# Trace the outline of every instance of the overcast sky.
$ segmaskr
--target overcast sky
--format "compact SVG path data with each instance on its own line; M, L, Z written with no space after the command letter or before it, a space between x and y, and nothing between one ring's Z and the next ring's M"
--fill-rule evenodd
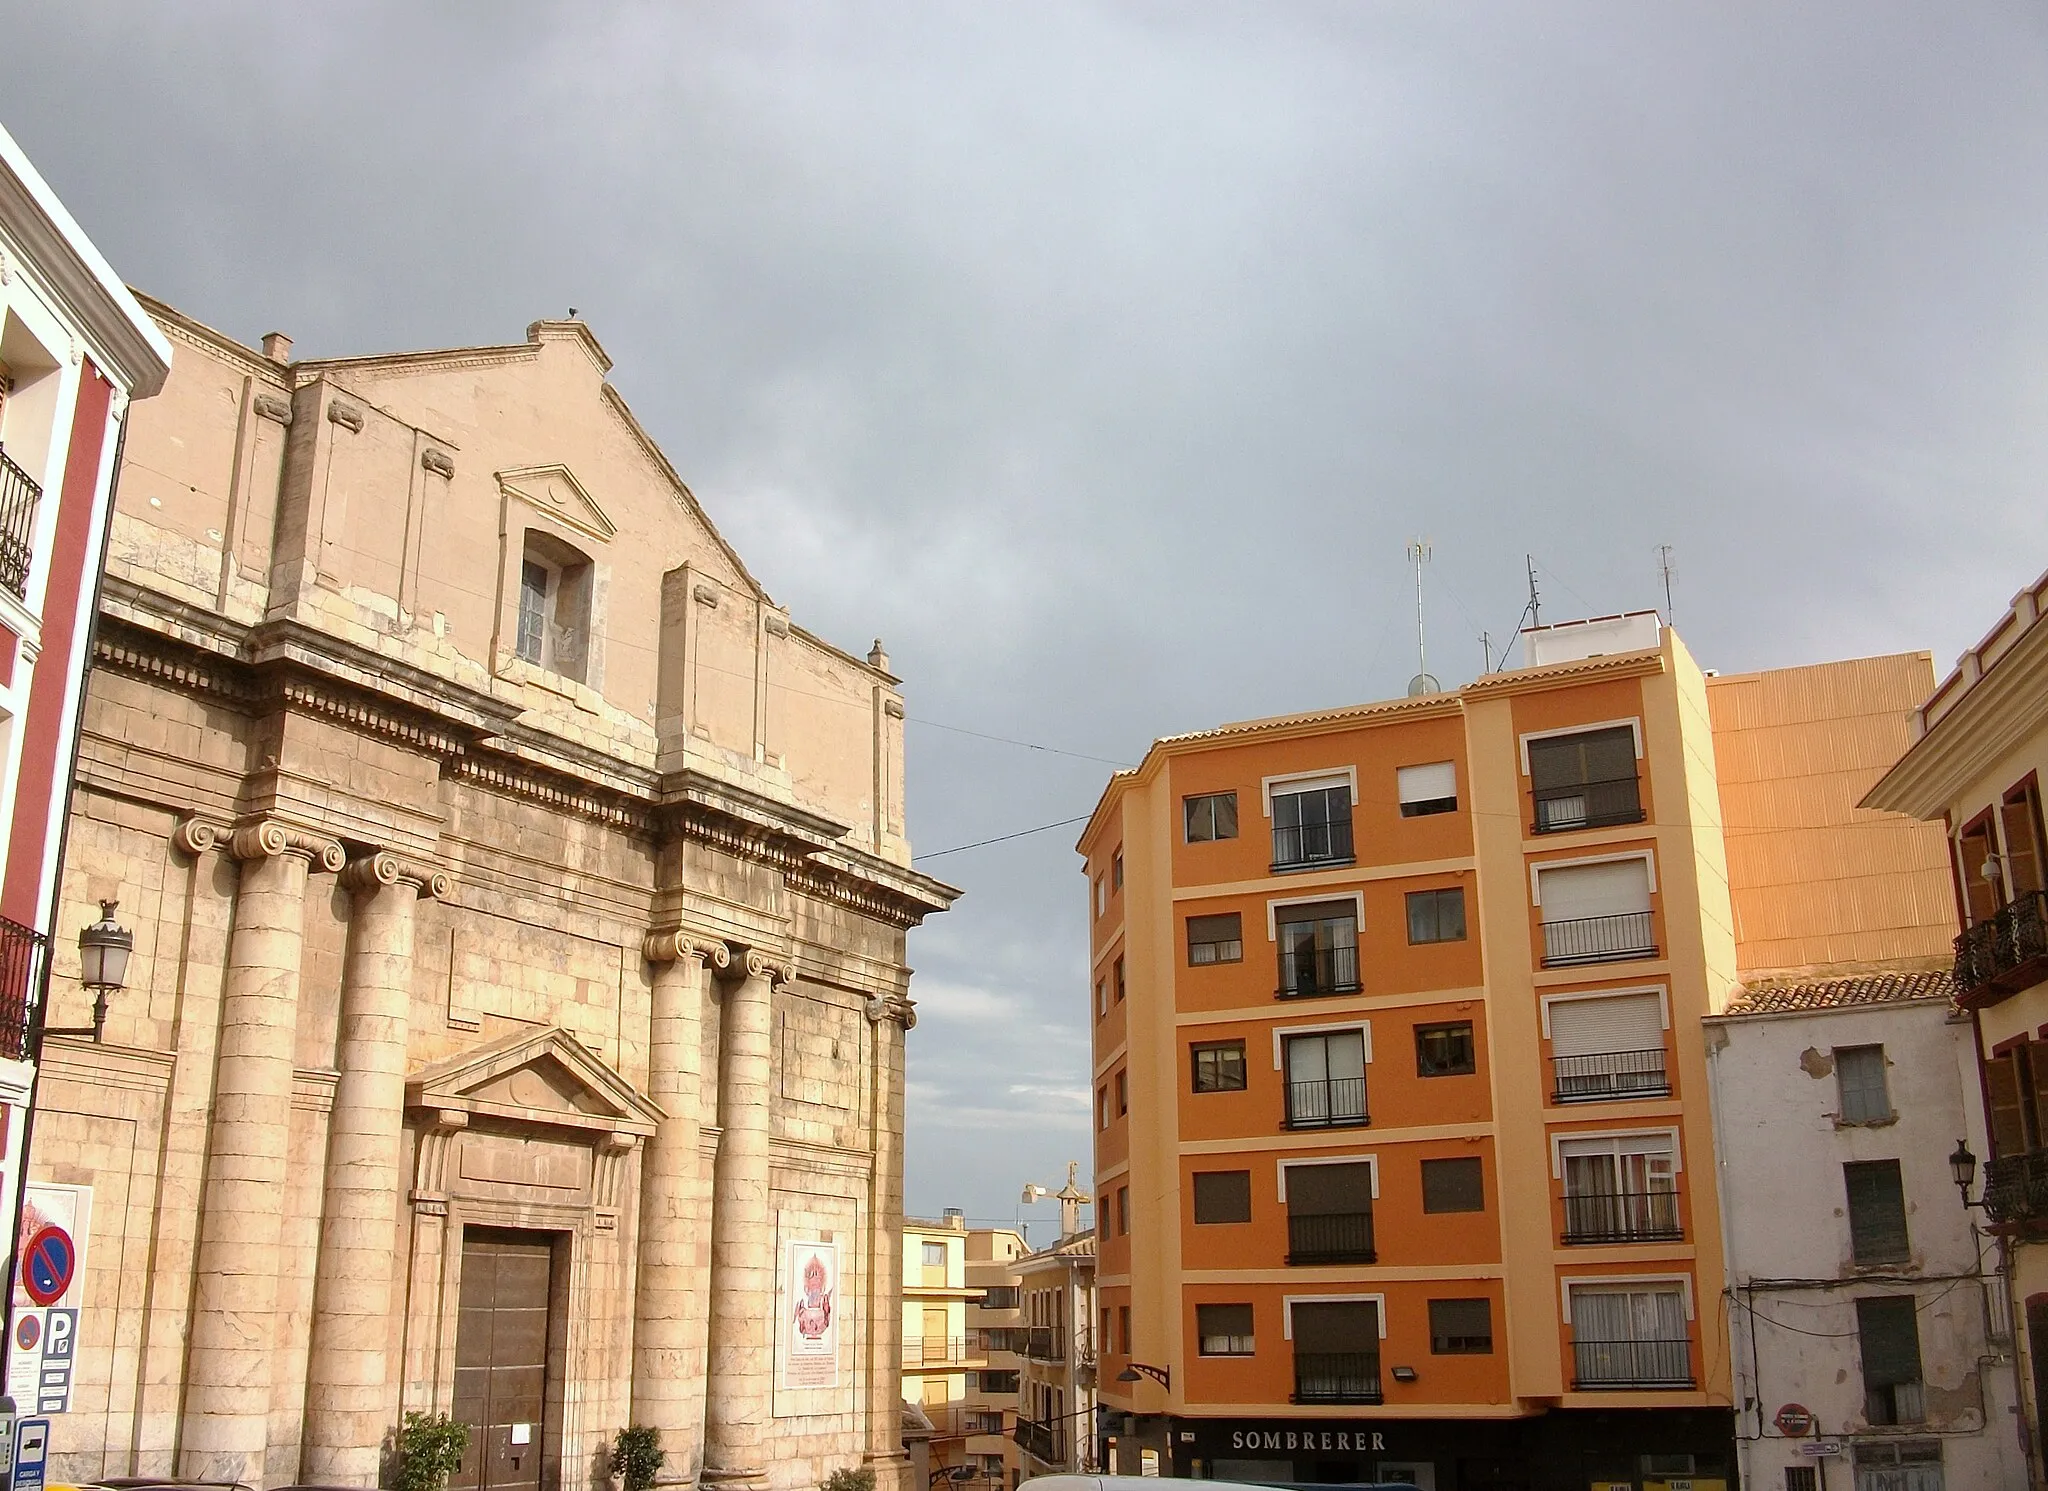
M855 651L883 636L909 695L911 831L921 853L1087 813L1113 761L1136 761L1154 736L1234 719L1398 694L1415 668L1406 540L1428 534L1431 670L1458 684L1514 625L1533 552L1549 620L1661 603L1655 547L1672 545L1677 625L1705 664L1729 671L1926 647L1942 669L2048 561L2048 21L2031 5L1336 4L380 5L0 3L0 116L124 276L246 342L282 328L305 357L517 340L528 321L576 306L617 361L612 378L752 568L802 622ZM925 863L969 894L911 939L921 1020L911 1039L910 1207L1011 1218L1020 1188L1089 1158L1084 894L1068 828ZM938 725L1060 748L1076 758L973 738Z

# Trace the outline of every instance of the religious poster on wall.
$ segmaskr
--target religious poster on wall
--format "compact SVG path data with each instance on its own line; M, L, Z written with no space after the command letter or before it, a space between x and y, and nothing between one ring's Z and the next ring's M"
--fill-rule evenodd
M85 1251L91 1223L92 1188L88 1186L30 1182L24 1188L20 1254L14 1260L13 1282L14 1296L13 1333L8 1345L7 1389L22 1413L61 1414L69 1409L85 1284Z
M782 1386L789 1389L835 1388L839 1386L839 1270L836 1244L818 1241L793 1240L785 1242L782 1296L787 1312L783 1323Z

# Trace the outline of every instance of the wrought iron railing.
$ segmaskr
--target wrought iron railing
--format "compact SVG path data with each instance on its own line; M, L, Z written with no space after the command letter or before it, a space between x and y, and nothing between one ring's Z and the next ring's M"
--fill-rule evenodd
M1670 1091L1664 1048L1552 1057L1553 1101L1560 1103L1666 1096Z
M1048 1362L1061 1362L1065 1360L1065 1332L1062 1328L1033 1327L1021 1333L1025 1338L1020 1349L1025 1356L1032 1360Z
M1645 816L1640 797L1638 777L1632 776L1534 789L1534 832L1541 833L1642 822Z
M1992 1158L1985 1167L1984 1204L1990 1220L2000 1224L2048 1219L2048 1149Z
M911 1337L904 1341L902 1359L904 1368L918 1368L959 1365L974 1361L985 1360L986 1352L979 1336L957 1338L945 1337Z
M29 1027L36 1001L41 997L48 938L31 928L0 918L0 1057L17 1060L31 1056Z
M1285 1126L1293 1129L1361 1125L1367 1123L1365 1080L1361 1078L1322 1079L1288 1082Z
M1992 916L1955 938L1954 983L1965 998L2001 986L2018 987L2015 976L2048 958L2048 893L2031 891L2023 892Z
M1565 1223L1563 1242L1570 1244L1681 1240L1683 1235L1676 1191L1653 1190L1629 1192L1567 1192L1564 1197Z
M1383 1401L1377 1353L1325 1353L1297 1352L1294 1357L1295 1384L1293 1401L1299 1403L1376 1404Z
M1279 978L1278 997L1293 998L1357 992L1359 988L1357 947L1351 946L1292 950L1283 948L1279 954Z
M1345 818L1322 824L1307 824L1291 827L1274 826L1272 868L1276 870L1299 868L1312 865L1350 862L1354 856L1351 819Z
M1065 1425L1058 1421L1043 1422L1019 1418L1016 1429L1016 1441L1024 1451L1045 1464L1055 1466L1065 1463Z
M20 599L25 599L33 557L33 536L42 488L0 448L0 585Z
M1348 1263L1372 1263L1376 1261L1373 1216L1371 1212L1303 1214L1290 1211L1288 1218L1289 1246L1286 1262L1290 1267Z
M1688 1340L1680 1339L1604 1341L1579 1339L1574 1341L1575 1388L1689 1388L1693 1383Z
M1645 958L1657 955L1650 911L1639 911L1602 916L1542 922L1545 967Z

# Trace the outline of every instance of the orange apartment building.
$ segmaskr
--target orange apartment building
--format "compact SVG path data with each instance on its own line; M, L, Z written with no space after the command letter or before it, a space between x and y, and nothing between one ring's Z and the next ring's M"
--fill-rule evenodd
M1855 716L1873 686L1907 711L1931 671L1924 655L1813 668L1810 685L1720 695L1671 630L1649 612L1526 632L1527 665L1449 692L1240 724L1157 741L1137 768L1113 776L1081 840L1090 891L1102 1454L1110 1470L1273 1482L1402 1481L1443 1491L1483 1488L1718 1491L1732 1481L1736 1424L1702 1017L1724 1008L1739 979L1940 952L1946 907L1924 873L1904 900L1856 885L1809 895L1813 879L1889 868L1802 865L1798 831L1766 835L1731 880L1714 741L1717 715L1767 741L1754 700ZM1808 767L1745 760L1739 812L1752 832L1816 799L1783 783ZM1882 763L1833 795L1843 816Z

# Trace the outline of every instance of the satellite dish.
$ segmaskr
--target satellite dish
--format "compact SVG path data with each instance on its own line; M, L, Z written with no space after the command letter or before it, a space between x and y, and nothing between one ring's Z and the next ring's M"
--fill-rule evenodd
M1413 676L1407 686L1407 696L1412 698L1425 696L1442 692L1442 685L1436 677L1425 672Z

